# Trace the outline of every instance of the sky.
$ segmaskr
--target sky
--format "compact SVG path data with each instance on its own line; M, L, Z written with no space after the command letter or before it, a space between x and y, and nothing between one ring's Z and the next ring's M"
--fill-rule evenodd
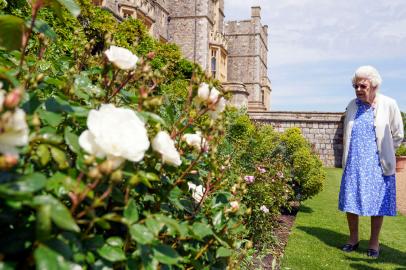
M395 99L402 111L406 112L406 0L400 0L240 0L225 0L225 10L226 20L244 20L250 18L250 6L261 6L261 13L262 23L268 25L269 33L268 73L272 84L271 103L271 111L307 111L340 112L344 111L347 104L355 95L351 81L353 74L358 67L364 65L372 65L378 70L383 80L380 92Z

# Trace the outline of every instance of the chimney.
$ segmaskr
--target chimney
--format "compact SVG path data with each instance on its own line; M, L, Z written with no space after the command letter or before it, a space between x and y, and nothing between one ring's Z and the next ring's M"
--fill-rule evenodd
M261 11L261 7L259 6L254 6L252 7L251 8L251 18L261 18L261 14L260 16Z

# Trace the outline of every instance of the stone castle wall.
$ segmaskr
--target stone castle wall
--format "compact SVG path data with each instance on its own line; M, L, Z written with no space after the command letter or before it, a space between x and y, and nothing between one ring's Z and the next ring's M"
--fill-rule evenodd
M209 60L209 34L213 27L213 18L212 13L213 5L212 1L206 1L198 0L194 1L172 0L169 7L170 17L170 21L168 27L168 33L169 41L177 44L181 49L183 54L189 59L201 65L204 70L208 70Z
M311 145L313 149L319 156L322 161L324 166L331 167L341 167L341 162L343 151L343 113L311 112L276 112L249 112L251 118L254 122L262 124L270 124L278 131L282 132L288 128L293 127L297 127L301 129L303 135Z

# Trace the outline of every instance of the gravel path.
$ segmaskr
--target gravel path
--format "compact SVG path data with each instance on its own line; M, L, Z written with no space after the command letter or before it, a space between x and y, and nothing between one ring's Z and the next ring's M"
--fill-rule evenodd
M404 215L406 215L406 171L404 171L404 172L396 174L397 182L397 203L398 211L402 213Z

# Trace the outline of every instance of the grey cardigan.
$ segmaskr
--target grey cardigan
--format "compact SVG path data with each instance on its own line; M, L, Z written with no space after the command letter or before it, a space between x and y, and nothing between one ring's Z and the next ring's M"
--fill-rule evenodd
M374 124L376 132L376 142L380 160L384 175L391 175L395 174L396 163L395 154L396 149L400 146L404 136L403 123L400 111L395 100L381 94L377 94L376 100L376 104L374 112ZM355 116L358 108L355 98L347 106L345 114L343 141L343 156L342 163L344 169L345 167L351 138L350 138Z

